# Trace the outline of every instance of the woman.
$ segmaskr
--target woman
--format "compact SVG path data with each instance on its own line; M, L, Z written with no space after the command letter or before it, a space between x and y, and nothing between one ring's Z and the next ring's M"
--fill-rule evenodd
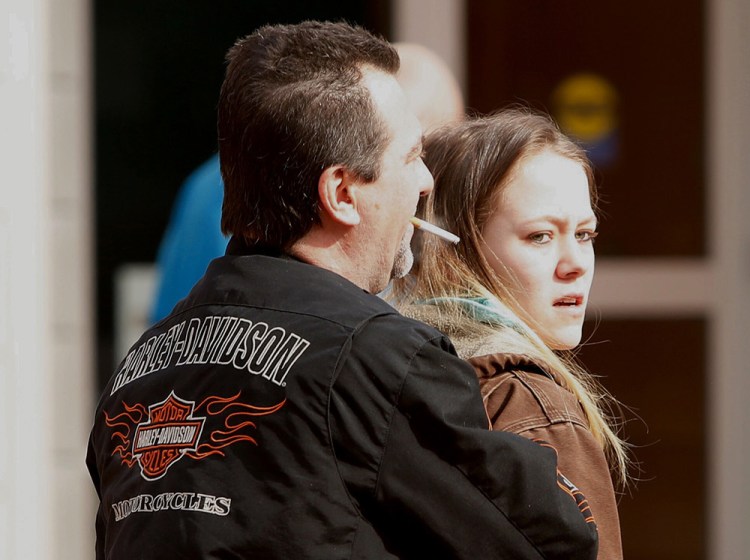
M458 235L461 240L456 246L427 235L417 238L419 262L412 275L394 287L394 297L403 311L448 333L460 355L475 366L493 427L545 442L557 450L560 471L577 486L587 498L600 533L600 559L622 558L619 524L610 469L620 483L627 482L626 447L607 422L606 395L568 352L580 343L582 326L594 269L593 241L596 236L596 194L592 168L582 149L565 137L548 117L513 108L491 116L476 118L437 130L427 138L425 162L435 178L435 188L422 213L431 221Z

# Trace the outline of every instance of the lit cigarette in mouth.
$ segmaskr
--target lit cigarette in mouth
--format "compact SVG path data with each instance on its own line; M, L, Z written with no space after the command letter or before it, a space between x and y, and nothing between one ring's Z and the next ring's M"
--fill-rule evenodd
M460 238L454 234L416 217L411 217L410 221L416 229L420 229L427 232L434 234L442 239L455 244L459 243Z

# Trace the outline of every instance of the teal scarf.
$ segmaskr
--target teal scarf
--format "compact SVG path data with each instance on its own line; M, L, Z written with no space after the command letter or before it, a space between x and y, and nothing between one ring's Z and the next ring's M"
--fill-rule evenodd
M523 330L516 319L509 316L506 310L498 304L496 300L484 297L439 297L423 301L424 304L438 305L445 303L456 305L470 317L474 320L481 323L493 326L509 327L524 335Z

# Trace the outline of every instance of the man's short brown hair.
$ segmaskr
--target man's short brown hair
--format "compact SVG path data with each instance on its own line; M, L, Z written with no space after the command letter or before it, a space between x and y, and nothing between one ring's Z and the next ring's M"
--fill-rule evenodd
M361 82L364 65L395 75L399 65L398 54L388 42L359 27L341 23L307 21L300 24L265 26L237 42L227 53L228 64L218 106L218 129L221 170L225 186L222 220L222 232L242 236L249 243L285 249L302 237L319 221L317 186L321 171L332 165L343 165L366 181L377 180L381 158L388 140L388 134L374 107L368 90Z

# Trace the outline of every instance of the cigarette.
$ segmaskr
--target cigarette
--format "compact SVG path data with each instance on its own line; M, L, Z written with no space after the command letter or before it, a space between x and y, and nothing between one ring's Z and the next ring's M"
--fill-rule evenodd
M434 234L442 239L455 244L459 243L460 238L454 234L416 217L411 217L410 221L415 228Z

